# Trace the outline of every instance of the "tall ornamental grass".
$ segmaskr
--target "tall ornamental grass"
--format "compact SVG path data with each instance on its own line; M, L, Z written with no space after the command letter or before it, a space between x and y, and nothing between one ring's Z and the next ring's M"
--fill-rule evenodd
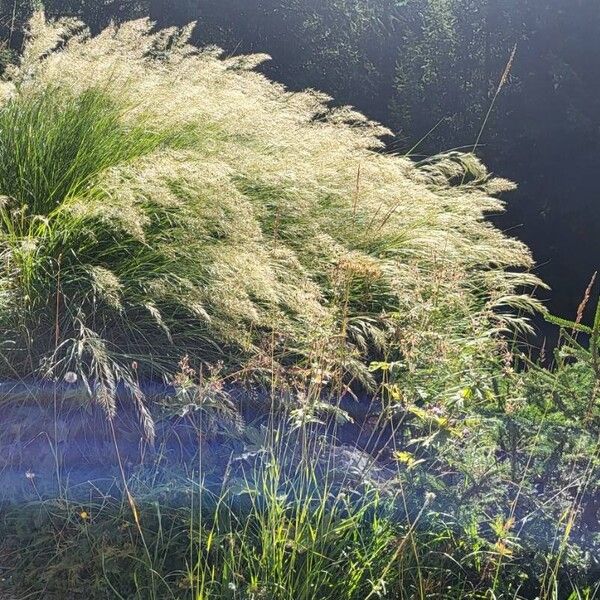
M155 32L145 19L108 28L95 38L76 20L46 21L41 11L33 17L20 65L9 70L0 90L0 321L2 325L1 375L6 378L42 377L60 381L77 377L90 397L114 415L118 396L134 401L152 437L152 423L142 391L144 381L170 378L184 355L194 365L220 363L225 375L294 392L305 381L325 388L334 378L349 387L372 388L375 380L367 365L376 356L407 356L415 363L447 371L467 344L479 357L495 350L499 331L526 325L513 308L532 308L533 300L518 290L537 281L526 272L533 262L527 249L486 222L485 214L503 209L493 195L512 187L508 182L490 177L474 156L451 154L420 163L381 151L387 130L347 107L331 108L327 97L314 91L291 93L254 70L267 56L222 57L218 48L197 49L187 44L192 27Z

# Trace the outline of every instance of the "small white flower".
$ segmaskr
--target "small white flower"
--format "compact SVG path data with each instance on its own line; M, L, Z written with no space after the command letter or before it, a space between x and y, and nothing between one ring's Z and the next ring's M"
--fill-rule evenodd
M28 469L25 474L25 477L29 480L33 480L36 476L36 474L30 470Z
M71 371L69 371L64 375L64 379L66 383L72 384L76 383L76 382L78 378L77 374Z
M230 590L235 591L237 588L236 584L233 582L229 582L228 587Z

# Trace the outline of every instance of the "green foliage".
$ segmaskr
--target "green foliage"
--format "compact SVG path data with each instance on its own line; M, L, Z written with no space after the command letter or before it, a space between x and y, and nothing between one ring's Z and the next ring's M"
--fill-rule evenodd
M564 597L577 583L591 584L598 552L598 317L593 327L552 319L569 330L552 371L526 363L505 337L529 328L525 313L540 307L522 288L538 284L528 250L487 223L484 216L503 207L493 196L513 186L490 176L474 156L452 153L416 163L380 150L387 130L349 109L331 109L321 93L290 93L253 71L264 56L222 58L215 49L199 51L188 44L191 28L156 33L145 20L114 26L94 37L73 19L49 23L37 12L19 65L8 67L0 111L0 322L4 336L2 377L52 379L51 393L2 397L2 408L23 404L0 438L11 450L4 467L15 467L14 453L44 434L58 475L59 499L48 500L40 478L28 470L24 482L32 507L3 514L2 553L10 558L12 583L35 594L62 593L66 582L91 597L273 599L473 598ZM320 32L348 13L325 56L341 70L360 57L345 50L370 37L374 24L385 35L394 30L402 2L386 22L377 4L337 2L333 5L297 5L304 31ZM91 485L91 500L71 494L63 479L63 449L70 440L62 411L77 415L80 438L109 434L122 481L106 493ZM155 437L154 417L161 413L155 453L132 479L118 449L125 437L113 417L125 396L142 417L147 439ZM450 70L461 24L454 2L430 3L419 17L425 36L415 50L427 54L428 35L446 40ZM54 430L21 417L32 397L53 420ZM172 392L145 402L143 384L165 380ZM101 405L111 418L102 432L96 431L89 400ZM440 80L429 62L422 89ZM254 391L237 404L231 388ZM589 348L576 339L575 332L592 334ZM257 421L251 427L241 418L244 409ZM368 405L356 400L366 390Z
M52 214L61 204L70 202L89 189L91 182L102 172L156 150L161 141L159 137L143 129L123 128L120 121L123 110L109 97L96 90L89 90L74 98L57 90L48 89L38 93L10 101L0 115L0 125L2 133L0 165L0 184L8 200L3 209L3 220L12 235L23 236L32 226L31 215L52 218ZM24 212L20 222L12 223L9 214L14 210Z
M166 133L154 132L143 120L133 124L122 123L126 107L99 89L88 89L78 96L50 87L22 94L8 101L0 115L0 186L4 195L1 214L4 261L2 280L3 297L2 316L4 330L13 340L7 372L24 376L41 368L42 374L60 378L69 370L79 374L94 397L112 414L118 380L126 382L135 398L140 394L127 362L151 353L147 336L153 328L167 337L171 335L155 301L174 316L186 317L186 280L194 266L172 245L182 237L168 232L185 224L167 207L149 199L106 211L102 206L111 199L106 179L100 183L99 176L156 152L180 146L185 138L173 131ZM161 299L149 289L161 281L165 286Z
M513 2L493 1L418 0L406 16L408 24L404 31L402 54L397 63L395 93L390 105L392 119L405 138L416 140L427 134L435 125L440 124L427 140L426 147L440 149L473 144L514 45L520 38L519 20L524 7L516 8Z
M245 432L246 451L229 465L227 475L221 484L208 484L202 458L190 473L160 459L152 467L140 467L127 480L90 482L64 488L58 499L43 499L43 481L27 473L29 504L4 507L0 530L5 582L33 598L65 598L65 590L94 598L114 597L123 598L233 600L237 597L291 599L441 598L474 599L489 595L516 600L537 595L544 600L567 597L579 576L571 563L579 557L569 548L567 561L547 553L547 566L541 555L532 557L520 524L520 514L494 513L490 489L482 505L481 490L463 490L462 506L448 503L450 496L438 483L439 495L427 491L416 470L376 467L364 451L332 445L332 440L313 425L292 432L282 424ZM593 588L580 587L583 597L593 598ZM471 521L463 529L461 512L469 513ZM494 478L484 486L501 484Z
M387 597L387 587L397 578L395 561L410 547L400 536L405 527L395 523L395 498L367 484L353 490L345 480L343 463L338 474L322 486L314 466L332 464L334 457L320 436L279 438L283 431L271 431L247 464L233 467L221 490L211 491L194 474L191 479L176 471L141 471L126 484L138 498L129 508L105 496L103 500L86 501L80 491L71 490L78 497L33 503L28 509L9 510L3 521L1 552L11 561L12 584L35 595L63 593L66 580L71 591L83 590L92 599L112 594L126 598L236 598L241 595L257 598L342 598L362 600L368 597ZM306 441L302 458L292 450L302 438ZM11 553L24 545L29 549L24 553Z

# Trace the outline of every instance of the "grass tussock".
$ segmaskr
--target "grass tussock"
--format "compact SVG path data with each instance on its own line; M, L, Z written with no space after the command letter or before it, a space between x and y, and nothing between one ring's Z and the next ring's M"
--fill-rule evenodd
M172 376L184 354L197 364L222 361L227 372L295 388L297 380L313 380L316 361L345 382L373 386L367 357L400 352L412 361L442 365L464 349L464 339L476 340L481 349L494 347L496 332L524 322L509 315L506 306L530 307L534 301L516 291L536 280L525 273L532 263L528 249L487 224L483 215L502 209L492 195L511 186L489 176L473 156L449 155L417 165L404 158L379 152L386 130L348 108L329 109L328 98L316 92L291 93L252 70L265 56L222 58L218 49L198 50L186 44L191 28L154 33L147 20L109 28L94 38L76 21L46 22L41 12L34 16L20 65L11 69L1 89L0 130L0 252L0 319L6 335L2 350L2 372L5 377L43 376L60 380L67 372L78 374L91 396L113 414L120 385L143 412L140 380Z

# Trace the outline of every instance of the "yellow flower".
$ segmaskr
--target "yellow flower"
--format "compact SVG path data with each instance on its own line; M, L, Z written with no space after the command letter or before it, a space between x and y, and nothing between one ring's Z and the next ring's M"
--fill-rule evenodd
M512 556L513 554L513 550L508 547L506 543L502 541L498 541L497 543L496 541L495 547L496 551L501 555L499 556Z

